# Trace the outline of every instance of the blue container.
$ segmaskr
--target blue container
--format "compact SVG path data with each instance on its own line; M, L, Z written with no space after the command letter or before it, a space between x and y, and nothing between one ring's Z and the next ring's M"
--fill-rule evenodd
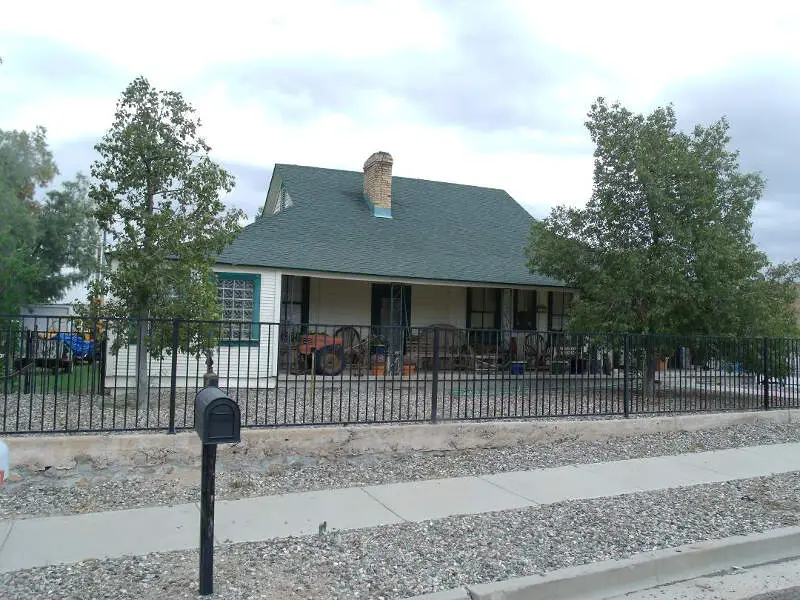
M386 346L375 346L375 364L382 364L386 363Z
M523 375L525 370L525 363L520 361L516 361L511 363L510 372L514 375Z

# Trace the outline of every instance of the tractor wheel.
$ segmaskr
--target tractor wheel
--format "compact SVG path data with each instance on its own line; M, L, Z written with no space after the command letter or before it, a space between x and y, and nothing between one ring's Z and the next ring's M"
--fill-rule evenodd
M342 345L329 345L323 347L317 351L316 360L316 370L318 375L332 376L336 376L340 374L344 367L344 353Z

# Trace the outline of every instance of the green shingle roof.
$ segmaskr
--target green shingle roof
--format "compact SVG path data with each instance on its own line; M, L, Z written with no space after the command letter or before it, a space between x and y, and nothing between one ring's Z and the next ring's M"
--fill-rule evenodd
M279 177L293 204L278 213L265 216L244 228L237 238L217 259L222 264L401 278L518 285L561 286L558 281L529 273L523 251L533 218L503 190L399 177L392 177L392 219L374 217L363 197L363 174L359 172L291 165L277 164L272 177Z

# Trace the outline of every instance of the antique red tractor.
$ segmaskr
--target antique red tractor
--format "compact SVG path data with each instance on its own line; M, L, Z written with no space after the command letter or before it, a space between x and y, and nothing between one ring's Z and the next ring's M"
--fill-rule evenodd
M306 372L310 369L319 375L334 376L341 374L345 364L345 355L342 338L333 336L323 333L312 333L300 337L297 349L298 364L302 372Z

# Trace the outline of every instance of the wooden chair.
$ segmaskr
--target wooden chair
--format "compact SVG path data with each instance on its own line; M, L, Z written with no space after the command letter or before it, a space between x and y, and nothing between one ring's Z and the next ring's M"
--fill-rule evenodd
M431 369L433 365L435 339L438 337L438 369L468 369L474 367L474 353L471 349L464 334L451 325L447 324L434 324L421 329L417 335L411 337L407 346L407 361L416 362L419 368Z

